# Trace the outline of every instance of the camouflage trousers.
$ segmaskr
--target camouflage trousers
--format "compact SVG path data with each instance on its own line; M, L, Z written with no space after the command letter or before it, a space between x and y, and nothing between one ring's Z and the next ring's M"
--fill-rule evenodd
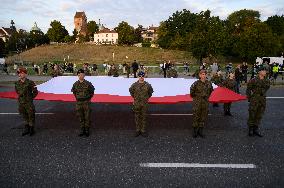
M148 107L148 105L142 104L144 105L135 104L134 106L133 104L133 109L135 116L136 131L145 132L146 130L146 114Z
M231 104L232 103L224 103L224 112L230 112Z
M204 125L208 115L208 105L209 105L207 101L203 99L199 100L193 100L193 127L195 128L200 127L204 127Z
M254 98L250 99L249 108L249 117L247 123L248 126L251 127L257 126L257 128L260 124L260 122L265 111L266 103L266 99L267 98L264 97L255 99Z
M34 126L35 124L35 107L33 103L32 102L30 103L19 103L18 110L20 114L21 114L23 118L27 125L28 124L30 126Z
M80 127L83 128L89 128L91 123L91 116L90 118L91 113L90 102L88 101L77 101L76 106L76 115L78 116L80 123Z

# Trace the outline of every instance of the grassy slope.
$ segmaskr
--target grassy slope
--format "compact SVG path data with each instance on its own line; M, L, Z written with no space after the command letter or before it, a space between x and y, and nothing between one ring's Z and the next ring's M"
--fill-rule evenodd
M112 53L115 52L114 62L116 63L131 62L135 59L139 61L145 62L145 64L153 64L157 63L162 60L183 61L195 62L190 53L189 52L173 50L167 50L151 48L126 47L122 46L98 46L90 44L70 44L68 45L47 45L34 48L24 52L17 56L9 57L8 61L15 60L19 60L28 61L36 63L40 63L52 61L61 61L69 55L72 62L79 63L89 62L90 63L96 63L100 64L104 62L112 62L113 58ZM125 57L128 56L128 59Z

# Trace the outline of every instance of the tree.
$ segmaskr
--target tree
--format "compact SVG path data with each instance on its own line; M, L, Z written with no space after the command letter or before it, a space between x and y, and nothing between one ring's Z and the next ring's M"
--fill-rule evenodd
M280 46L280 43L275 35L273 35L272 30L264 23L255 23L253 26L248 29L245 30L240 36L240 40L235 43L234 46L234 51L241 57L245 59L252 60L253 60L257 57L270 56L275 56Z
M118 43L121 44L125 44L130 45L134 44L135 41L134 28L127 23L128 22L123 21L115 28L115 32L116 30L118 34Z
M215 57L224 53L224 48L225 50L226 46L227 33L224 26L224 22L217 17L211 17L210 15L210 11L208 10L200 13L198 17L196 26L194 31L192 34L190 42L191 44L191 50L194 57L198 58L201 63L202 59L202 58L211 57Z
M29 35L29 38L31 42L31 46L28 47L35 47L39 45L46 44L50 43L49 42L49 39L47 35L46 35L41 31L31 31Z
M95 33L99 30L99 28L95 21L89 21L87 24L87 32L88 30L87 34L89 37L93 38Z
M50 25L52 27L48 29L47 34L47 35L50 40L50 41L55 42L64 42L64 37L68 35L68 32L62 24L58 21L54 20L55 21L52 21Z
M139 43L143 42L143 38L142 38L141 34L143 30L143 26L138 24L138 26L134 31L134 38L135 36L134 41L135 43Z
M282 15L283 16L273 15L275 16L268 17L267 21L266 22L267 25L271 28L272 32L278 35L279 36L284 35L284 16Z
M5 47L5 43L1 37L0 39L0 57L1 57L5 56L6 52Z
M196 26L196 22L199 15L192 13L188 10L184 9L183 11L178 11L173 14L169 19L163 22L161 22L160 26L157 32L158 34L158 38L157 42L161 48L167 48L185 50L189 49L190 44L189 43L188 38L193 31Z
M8 52L21 52L26 49L32 46L32 43L29 37L29 34L24 30L20 30L17 32L13 32L11 36L6 43L6 48Z

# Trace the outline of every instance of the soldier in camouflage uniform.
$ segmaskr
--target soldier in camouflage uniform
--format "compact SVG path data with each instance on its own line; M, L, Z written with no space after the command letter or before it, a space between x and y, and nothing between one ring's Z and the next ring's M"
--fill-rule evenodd
M18 108L19 112L23 117L26 123L24 131L22 134L22 136L29 134L31 137L34 133L35 117L35 107L33 103L33 99L37 96L38 92L38 91L34 82L26 78L27 74L27 70L24 68L19 68L17 72L18 73L19 79L15 84L15 88L16 92L18 95L18 102L19 106Z
M248 124L249 130L249 136L253 136L255 135L261 137L263 137L262 136L258 130L263 113L264 115L266 104L266 93L267 91L270 87L270 83L268 79L266 77L266 71L267 70L263 69L259 71L258 76L250 80L247 86L246 94L249 102L249 116L247 124Z
M146 131L146 114L148 106L148 101L151 96L152 96L153 90L152 86L148 83L149 82L144 81L145 72L139 72L138 75L139 79L137 82L133 83L129 89L129 91L131 95L134 99L133 106L133 110L135 114L136 131L135 136L136 137L137 137L141 134L143 137L147 137L148 135Z
M88 63L84 63L83 65L83 69L85 76L91 76L91 73L89 68L89 64Z
M223 81L223 78L222 73L223 72L219 71L215 73L211 79L211 82L218 86L221 86ZM218 103L213 103L213 107L218 107L219 106Z
M55 64L52 70L51 75L53 77L62 76L62 74L58 65L56 64Z
M198 135L203 138L204 137L203 132L205 121L208 115L208 107L209 103L208 100L213 90L213 88L211 82L207 80L206 75L206 71L204 70L200 70L199 75L200 79L194 82L190 88L190 94L193 99L193 136L195 139Z
M178 76L178 74L173 65L167 72L167 77L170 78L177 78Z
M237 82L236 82L234 73L229 73L229 77L222 83L223 87L227 87L226 88L231 90L235 92L236 92L236 90ZM230 113L231 103L224 103L224 114L225 116L229 115L227 116L232 116L231 111Z
M118 71L114 64L113 64L110 69L108 73L108 76L118 77L119 75Z
M94 87L91 82L88 81L84 79L85 75L85 73L83 69L79 69L77 73L79 80L74 83L71 91L72 91L75 97L77 102L76 105L76 111L77 115L79 118L81 127L81 131L79 135L80 137L84 135L88 137L90 133L89 130L91 122L90 123L91 116L90 118L91 111L90 107L91 101L90 103L92 96L93 98L95 88Z

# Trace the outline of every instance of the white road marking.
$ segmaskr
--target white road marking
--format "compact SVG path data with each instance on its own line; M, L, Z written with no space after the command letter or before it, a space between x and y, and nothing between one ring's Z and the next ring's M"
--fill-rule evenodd
M252 164L209 164L191 163L140 163L140 167L158 168L256 168L256 165Z
M267 97L265 98L272 99L284 99L284 97Z
M191 116L194 114L188 114L182 113L180 114L150 114L148 115L157 116ZM211 115L213 114L209 114L207 115Z
M0 115L19 115L19 113L0 113ZM37 115L52 115L55 113L34 113Z

